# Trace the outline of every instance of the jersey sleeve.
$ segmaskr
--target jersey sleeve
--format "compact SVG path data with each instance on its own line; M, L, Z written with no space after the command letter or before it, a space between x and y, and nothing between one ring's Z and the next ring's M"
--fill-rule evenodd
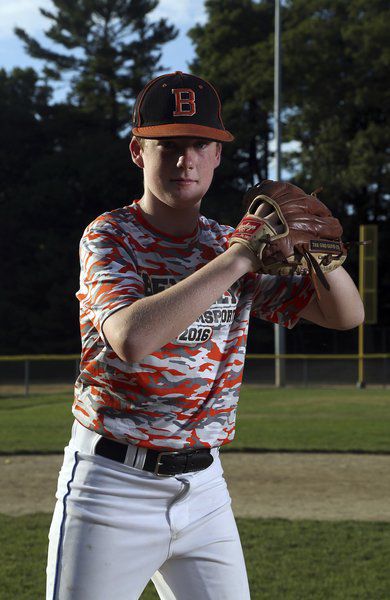
M254 298L252 306L252 315L267 321L285 326L290 329L299 321L299 314L312 300L314 293L314 288L309 276L276 276L263 274L255 276L255 283Z
M81 314L91 320L94 326L102 337L102 324L111 314L144 296L144 286L142 278L138 273L135 257L128 237L109 223L100 223L96 226L91 225L86 229L80 243L80 288L76 295L80 303Z

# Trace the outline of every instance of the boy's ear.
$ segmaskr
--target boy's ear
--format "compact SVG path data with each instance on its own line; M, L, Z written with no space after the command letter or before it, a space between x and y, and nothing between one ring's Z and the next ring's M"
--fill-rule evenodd
M216 153L217 165L218 167L221 161L222 148L222 144L220 142L216 142Z
M142 148L139 142L136 137L133 136L130 142L129 147L131 157L133 161L139 168L143 168L144 166Z

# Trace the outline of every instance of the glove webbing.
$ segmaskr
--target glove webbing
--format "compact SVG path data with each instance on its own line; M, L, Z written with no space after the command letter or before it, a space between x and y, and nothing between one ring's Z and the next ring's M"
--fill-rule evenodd
M302 253L306 260L307 264L309 268L309 275L313 283L317 297L320 298L320 294L318 286L317 277L321 283L328 292L330 290L330 286L323 273L317 261L313 255L304 248L302 248Z

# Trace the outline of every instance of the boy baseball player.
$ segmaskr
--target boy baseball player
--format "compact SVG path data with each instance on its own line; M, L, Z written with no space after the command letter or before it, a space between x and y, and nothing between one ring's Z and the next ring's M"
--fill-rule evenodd
M362 302L352 281L342 266L326 276L332 287L317 298L309 276L276 277L259 273L256 255L242 243L228 244L233 229L202 217L199 209L221 159L221 144L234 138L223 126L219 96L210 83L192 75L176 72L155 78L142 90L135 105L130 153L133 161L144 173L144 193L141 200L100 216L87 227L80 244L81 278L79 291L82 350L80 375L75 385L74 424L59 477L56 506L50 531L47 576L47 600L137 600L151 578L163 600L246 600L250 597L242 550L219 457L219 448L234 438L235 417L243 370L249 314L292 328L301 316L325 327L340 329L353 328L363 320ZM264 218L277 229L274 214Z

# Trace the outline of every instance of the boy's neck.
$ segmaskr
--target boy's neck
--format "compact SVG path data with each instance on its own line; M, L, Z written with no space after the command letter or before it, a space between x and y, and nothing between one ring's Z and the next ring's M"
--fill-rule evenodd
M144 195L138 203L144 217L150 225L167 234L178 237L183 237L191 235L195 229L198 222L199 216L200 203L195 206L182 209L174 208L158 200L154 200Z

